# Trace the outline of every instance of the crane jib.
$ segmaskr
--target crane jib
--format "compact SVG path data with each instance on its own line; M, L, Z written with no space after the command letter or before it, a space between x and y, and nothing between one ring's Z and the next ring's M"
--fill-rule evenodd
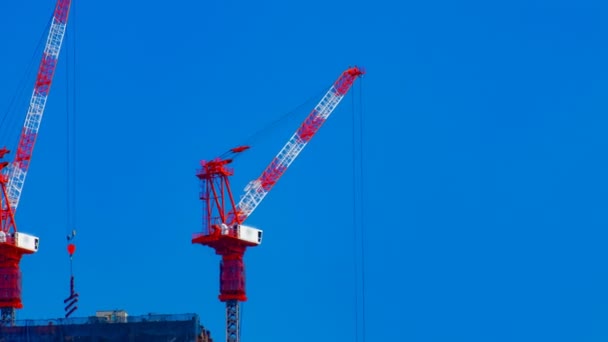
M31 99L22 132L19 140L15 159L8 171L8 195L11 208L15 211L19 202L39 129L55 71L58 61L59 54L65 34L71 2L71 0L58 0L53 14L53 18L46 42L43 54L40 63Z
M354 67L344 71L319 102L307 117L298 129L283 147L263 172L259 178L249 183L245 189L245 193L237 205L239 216L243 221L253 212L295 159L324 123L347 93L356 79L360 76L364 74L364 70Z

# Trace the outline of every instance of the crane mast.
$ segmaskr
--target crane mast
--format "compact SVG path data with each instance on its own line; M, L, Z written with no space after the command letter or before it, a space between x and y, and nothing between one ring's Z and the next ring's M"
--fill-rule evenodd
M34 236L18 232L14 217L20 199L46 103L49 93L66 29L71 0L57 0L54 10L53 16L29 105L24 125L21 132L14 161L0 163L0 237L0 279L4 279L0 285L0 326L14 324L15 316L15 310L24 307L21 298L21 273L19 265L22 255L35 253L38 249L39 239ZM0 160L10 151L4 147L0 152Z
M207 161L203 160L197 175L201 182L200 198L203 202L203 232L194 234L191 242L209 246L222 258L220 266L220 289L219 300L226 303L226 342L236 342L240 341L240 330L239 303L247 300L245 289L245 269L243 259L246 248L260 245L263 231L243 224L297 157L338 105L349 90L356 79L365 73L359 67L351 67L342 73L292 136L258 178L248 183L238 204L236 204L230 187L229 177L233 175L234 170L228 166L233 160L229 158L217 158ZM239 153L249 148L247 145L231 149L230 154Z

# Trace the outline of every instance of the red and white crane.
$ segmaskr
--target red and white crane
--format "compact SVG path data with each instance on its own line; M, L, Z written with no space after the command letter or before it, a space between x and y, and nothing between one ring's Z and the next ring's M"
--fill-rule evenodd
M66 29L71 4L71 0L57 0L53 14L52 20L38 72L25 121L19 140L15 156L11 162L4 161L0 163L0 277L0 325L13 325L15 318L15 310L23 307L21 296L21 274L19 263L23 254L32 254L38 250L39 239L31 235L18 232L15 221L15 214L22 192L45 107L49 93ZM0 149L0 160L10 151L5 148Z
M245 193L236 205L230 186L229 177L235 172L228 166L233 160L229 158L219 157L209 161L201 161L201 169L196 173L201 182L200 198L203 202L203 232L193 235L192 242L208 246L214 249L217 254L222 256L220 268L220 301L226 302L226 342L238 342L240 338L239 302L247 300L245 289L245 269L243 259L246 248L259 245L262 240L262 231L256 228L244 225L245 221L257 207L327 119L347 93L356 79L365 72L356 66L344 71L296 131L262 173L260 177L250 182L244 189ZM249 148L247 145L231 149L230 154L239 153Z

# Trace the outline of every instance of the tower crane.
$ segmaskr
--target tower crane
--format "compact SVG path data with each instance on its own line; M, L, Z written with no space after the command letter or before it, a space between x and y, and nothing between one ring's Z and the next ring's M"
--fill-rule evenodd
M53 78L66 29L71 4L71 0L57 0L43 54L39 66L24 125L22 129L14 159L0 162L0 280L0 326L13 325L15 320L15 310L23 307L21 296L21 272L19 266L20 261L23 255L35 253L39 246L39 238L17 230L15 215L30 164L33 151ZM0 161L10 152L5 146L0 151Z
M240 341L240 328L239 303L247 300L245 289L245 267L243 259L246 248L258 246L262 240L262 230L243 224L257 207L327 119L347 93L356 79L364 74L363 70L357 67L351 67L343 72L304 121L258 178L249 182L237 205L230 187L229 177L235 172L228 165L232 162L231 158L223 156L207 161L203 160L197 174L201 184L200 198L203 202L203 232L194 234L191 243L205 245L214 249L216 254L221 255L220 272L220 289L219 300L226 303L226 342L236 342ZM250 146L240 146L229 150L228 155L244 152Z

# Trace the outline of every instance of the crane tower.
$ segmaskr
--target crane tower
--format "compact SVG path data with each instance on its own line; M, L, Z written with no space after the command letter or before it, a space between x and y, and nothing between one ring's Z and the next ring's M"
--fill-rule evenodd
M39 238L22 232L18 232L15 220L15 215L31 160L35 143L49 93L66 29L71 4L71 0L57 0L53 14L52 21L39 67L24 125L21 132L15 156L12 162L4 161L0 163L0 280L0 326L14 324L15 318L15 310L23 307L21 296L21 272L19 266L20 261L23 255L35 253L39 246ZM5 147L0 150L0 161L10 151Z
M353 66L342 73L292 136L258 178L252 181L245 187L243 195L237 205L230 186L229 178L235 171L228 165L232 162L232 158L220 157L206 161L201 161L201 167L197 174L201 184L200 198L203 202L203 232L194 234L191 243L206 245L214 249L216 253L221 256L220 271L220 289L219 300L226 303L226 342L236 342L240 341L240 328L239 303L247 300L245 288L245 268L243 257L247 247L254 247L262 243L262 230L244 224L245 221L257 207L327 119L347 93L356 79L364 74L364 70ZM229 151L229 155L241 153L250 147L240 146Z

